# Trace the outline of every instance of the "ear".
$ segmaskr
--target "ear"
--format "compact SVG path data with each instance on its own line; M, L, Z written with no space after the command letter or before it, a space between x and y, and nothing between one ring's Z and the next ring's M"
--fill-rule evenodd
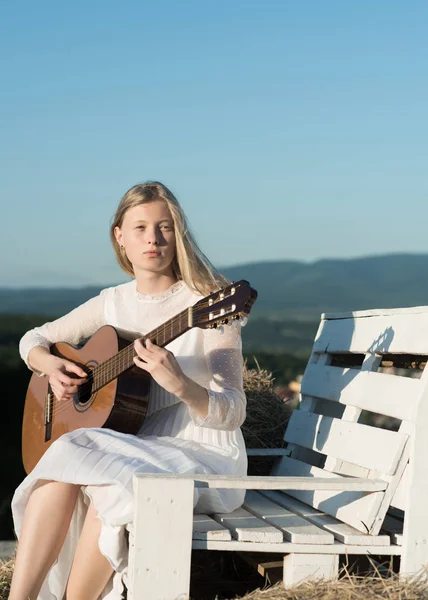
M114 235L119 246L122 246L123 237L121 229L117 226L114 229Z

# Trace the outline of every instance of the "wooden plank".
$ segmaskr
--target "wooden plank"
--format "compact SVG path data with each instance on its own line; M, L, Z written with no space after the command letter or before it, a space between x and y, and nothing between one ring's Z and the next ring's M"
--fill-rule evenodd
M322 398L345 405L355 406L361 409L403 420L412 420L422 388L421 380L360 370L310 364L306 369L301 388L301 393Z
M348 318L324 320L320 328L313 346L313 352L345 352L364 353L368 352L377 353L391 353L428 354L428 312L410 313L403 312L389 315L376 315L359 318Z
M194 487L192 479L162 479L150 476L138 477L134 475L135 511L133 545L130 560L132 570L129 582L129 599L136 600L143 598L150 598L150 600L163 600L167 598L188 597L190 585L190 563L192 540L193 508Z
M262 493L274 502L295 513L303 517L310 522L321 528L332 533L337 540L345 544L354 545L361 545L369 547L383 546L388 545L390 541L388 535L382 535L374 536L363 533L350 525L342 522L330 515L319 511L295 498L283 493L267 491Z
M243 507L250 512L259 518L276 527L283 531L285 540L295 543L308 544L330 544L334 543L334 536L330 533L315 526L303 518L287 510L265 497L259 493L252 491L248 491L246 495Z
M262 520L258 518L241 507L232 512L222 514L218 513L213 515L213 519L228 528L231 532L233 538L243 542L268 543L279 543L283 542L283 533L275 527L268 525Z
M388 477L389 481L388 487L384 494L378 510L378 512L370 529L371 534L378 534L384 521L386 515L391 505L391 501L408 464L410 452L410 442L405 447L403 454L396 471L393 476ZM400 432L409 432L408 428L411 424L406 421L403 421L400 427ZM375 472L371 472L371 476L378 478L380 473Z
M331 515L365 533L377 534L383 522L386 513L391 502L391 498L399 482L407 463L409 449L406 445L403 455L396 472L393 476L384 476L388 486L383 494L369 494L344 492L340 494L329 491L318 490L313 492L305 491L288 491L288 495L295 497L302 501ZM275 465L273 471L274 475L289 476L322 477L329 478L338 476L337 474L302 462L288 457L283 457L279 463ZM348 465L343 465L346 470Z
M274 554L263 553L259 552L238 552L241 558L251 566L257 570L260 575L264 577L268 576L270 570L280 568L282 573L283 565L283 558L278 556Z
M369 495L357 492L343 492L339 494L332 491L319 490L314 492L304 491L288 491L288 495L296 498L315 508L321 510L352 526L356 529L366 534L374 524L385 493L378 493ZM327 478L338 477L338 475L291 458L283 457L279 463L275 465L273 471L276 475L289 476L322 477ZM342 476L344 480L349 479Z
M296 490L313 490L318 489L363 492L374 492L385 491L388 485L385 481L372 479L348 478L330 474L329 480L324 476L308 478L299 476L295 477L255 476L244 476L240 477L221 475L206 475L184 474L180 475L169 473L150 474L150 478L168 481L173 480L188 480L194 482L195 487L223 489L265 489ZM146 474L136 473L134 477L138 480L148 478Z
M428 523L426 517L426 500L428 496L428 473L427 452L428 430L428 369L425 369L421 379L425 384L425 388L420 400L413 428L412 440L409 463L407 503L404 521L403 553L400 565L400 574L406 575L419 572L420 570L425 569L428 562ZM407 425L403 422L402 426Z
M284 557L284 566L283 579L284 587L293 587L308 580L312 581L317 580L333 580L338 578L338 555L334 555L296 554L292 553Z
M403 474L391 501L391 506L405 511L407 507L407 497L409 489L409 481L410 467L408 463Z
M395 471L408 438L407 435L368 426L357 423L347 422L303 411L294 410L290 419L284 438L287 441L361 466L376 470L382 473L392 475Z
M388 316L418 314L424 314L428 313L428 306L423 305L421 306L407 307L401 308L379 309L375 309L354 311L350 311L327 313L322 313L321 318L323 320L341 319L386 316Z
M343 544L339 541L329 545L309 544L304 545L287 542L277 544L269 543L260 543L256 545L259 552L276 552L282 554L290 553L319 554L345 554L365 555L369 553L374 553L377 555L385 555L390 556L401 555L403 547L395 545L376 546L375 549L370 545L359 545ZM195 540L192 545L192 549L205 550L215 550L236 551L253 552L256 546L252 543L235 541L221 541Z
M192 538L198 540L218 540L227 541L232 539L230 531L207 515L201 514L195 514L193 518L193 531Z
M342 460L327 456L322 467L326 470L334 472L338 474L350 475L354 477L369 478L375 478L370 476L370 470ZM326 404L335 405L343 409L341 417L344 421L358 422L362 409L358 407L349 405L337 405L337 403L328 401L320 401ZM381 362L381 357L373 354L367 353L360 368L360 372L373 372L377 370ZM314 412L321 414L326 414L322 410L318 410L319 401ZM328 415L333 417L336 415Z

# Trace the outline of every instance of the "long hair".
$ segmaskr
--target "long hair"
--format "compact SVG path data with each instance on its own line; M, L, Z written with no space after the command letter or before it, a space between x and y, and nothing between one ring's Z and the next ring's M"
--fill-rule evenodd
M114 233L116 227L121 227L126 213L132 207L147 203L158 201L165 202L170 212L174 225L176 245L176 251L172 265L174 274L178 280L183 280L190 288L204 296L229 284L228 280L218 272L199 248L189 229L186 217L177 199L167 187L158 181L151 181L135 185L126 192L119 203L110 228L110 237L117 260L121 268L130 276L135 276L132 265L127 256L118 243Z

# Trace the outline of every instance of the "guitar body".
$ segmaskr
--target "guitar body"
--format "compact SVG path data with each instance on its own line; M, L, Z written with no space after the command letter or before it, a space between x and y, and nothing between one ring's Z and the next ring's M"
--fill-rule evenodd
M148 373L136 367L132 367L93 393L91 384L83 384L71 402L56 400L51 392L47 376L42 377L32 374L26 397L23 419L22 436L22 450L24 467L28 475L53 442L65 433L81 428L94 427L108 428L125 433L136 434L142 425L147 412L151 378ZM112 326L104 326L95 333L82 348L78 349L66 343L57 343L51 347L51 353L74 362L89 372L99 365L111 359L131 343L118 334ZM46 406L50 403L50 423L46 424Z

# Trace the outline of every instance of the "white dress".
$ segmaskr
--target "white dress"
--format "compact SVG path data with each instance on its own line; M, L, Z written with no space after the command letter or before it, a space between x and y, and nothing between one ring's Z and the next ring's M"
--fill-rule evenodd
M245 418L246 398L243 390L240 325L237 321L231 326L226 326L222 335L218 330L192 329L165 347L173 353L185 374L208 390L209 410L206 418L202 419L175 396L167 392L152 380L149 400L148 415L137 436L100 428L83 428L64 435L51 445L34 469L15 491L12 508L16 533L19 539L26 503L37 480L54 480L74 483L82 486L65 543L55 564L50 570L39 596L39 600L63 600L71 563L90 499L99 513L102 523L99 547L114 568L114 576L100 597L106 600L120 600L123 596L123 584L127 579L127 551L125 529L133 520L133 500L132 477L135 472L212 473L246 475L247 463L244 441L240 428ZM48 347L59 340L77 344L90 336L103 325L108 324L133 333L137 337L148 333L200 299L183 281L177 282L164 293L152 296L138 293L135 281L107 289L60 319L27 332L20 342L21 357L27 362L28 352L36 345ZM240 506L245 498L242 490L201 490L195 491L194 506L197 512L228 512Z

